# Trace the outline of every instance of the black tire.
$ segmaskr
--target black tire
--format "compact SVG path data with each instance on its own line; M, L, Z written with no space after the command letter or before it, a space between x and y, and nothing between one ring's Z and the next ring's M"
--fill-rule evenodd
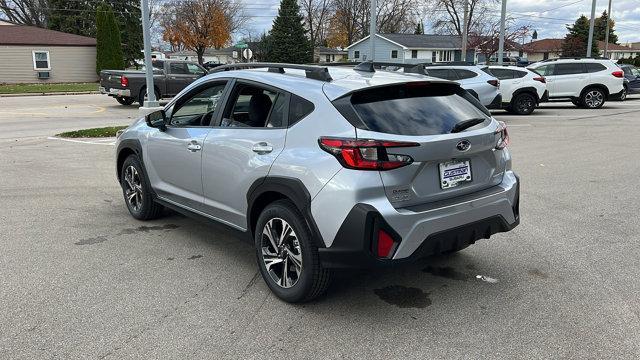
M144 172L144 169L137 155L130 155L125 160L122 166L120 177L120 181L126 206L133 217L139 220L150 220L155 219L161 216L164 207L154 201L153 194L151 187ZM139 189L139 193L131 197L131 188ZM133 177L128 179L130 172L130 167L135 170ZM134 184L133 188L130 183Z
M321 266L317 248L313 241L312 236L304 217L292 202L288 200L279 200L270 204L263 210L258 219L255 231L255 238L256 258L261 275L268 286L277 297L289 303L296 303L309 301L323 294L330 284L331 272ZM268 222L272 228L272 237L276 239L278 222L280 222L281 230L285 221L293 230L294 236L287 236L280 246L272 247L269 238L263 232ZM285 272L296 277L295 282L288 287L275 279L279 272L284 274ZM272 253L272 272L268 271L265 262L265 251ZM298 256L302 261L300 267L296 267L291 254ZM290 282L289 276L281 276L280 279L286 279ZM300 269L299 275L296 275L296 269ZM293 265L288 265L289 261Z
M628 87L629 86L625 85L623 87L623 92L621 93L619 101L625 101L627 97L628 93Z
M116 97L116 99L119 104L127 106L132 104L135 100L135 98L131 97Z
M144 101L146 97L146 87L142 87L138 95L138 102L140 106L144 106ZM160 95L157 89L154 89L155 96L157 101L161 100L160 99Z
M520 115L528 115L532 113L535 109L537 104L537 98L533 94L526 92L516 95L512 100L509 107L511 112Z
M583 107L590 109L597 109L602 107L606 101L606 94L601 88L597 87L591 87L584 90L580 98L580 102Z

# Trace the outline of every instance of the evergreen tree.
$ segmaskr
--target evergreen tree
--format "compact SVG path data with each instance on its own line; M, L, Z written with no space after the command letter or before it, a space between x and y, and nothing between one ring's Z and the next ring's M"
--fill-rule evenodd
M134 60L143 58L142 50L143 46L142 25L142 18L140 4L140 0L108 0L107 2L114 10L116 19L119 26L122 44L122 50L125 61L125 65L129 66L134 64Z
M421 21L419 22L418 22L414 31L414 34L424 34L424 29Z
M96 31L96 27L93 15L95 10L94 5L90 0L80 0L76 1L60 0L49 0L49 8L51 9L48 18L47 25L49 29L68 33L91 37L95 37Z
M618 44L618 38L616 33L615 35L614 28L615 24L613 20L610 20L608 15L606 11L604 11L601 16L595 19L594 30L594 36L596 40L601 41L605 41L607 20L609 20L610 29L609 30L609 43Z
M562 48L562 55L568 57L584 57L587 51L589 28L589 20L586 16L581 15L572 26L567 26L568 33L565 37ZM599 56L599 52L597 44L597 39L594 39L592 46L591 56L595 57Z
M268 61L290 63L304 63L312 61L312 47L303 25L303 18L300 13L300 9L296 0L281 0L278 16L274 19L272 28L268 36L268 43L273 45L266 54Z
M96 69L98 73L102 70L107 69L123 69L125 64L122 50L120 32L119 27L111 6L105 3L103 3L98 6L96 14L96 34L97 48Z

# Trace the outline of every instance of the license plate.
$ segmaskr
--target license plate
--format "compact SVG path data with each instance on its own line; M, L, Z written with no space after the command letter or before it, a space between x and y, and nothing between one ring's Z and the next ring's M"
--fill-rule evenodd
M440 180L440 185L441 189L445 189L452 188L464 183L473 181L472 180L470 161L466 160L456 160L452 161L446 162L439 164Z

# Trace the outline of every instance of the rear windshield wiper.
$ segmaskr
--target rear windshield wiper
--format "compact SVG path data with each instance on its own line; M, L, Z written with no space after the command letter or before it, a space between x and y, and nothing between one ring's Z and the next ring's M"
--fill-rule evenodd
M460 122L456 124L450 132L451 133L457 133L474 126L483 122L487 119L483 118L472 118Z

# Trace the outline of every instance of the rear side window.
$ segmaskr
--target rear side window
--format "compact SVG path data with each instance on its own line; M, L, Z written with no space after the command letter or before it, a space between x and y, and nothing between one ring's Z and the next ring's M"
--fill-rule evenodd
M421 83L416 82L405 84L380 87L356 92L351 95L350 103L356 114L350 114L342 109L342 105L335 105L345 117L357 116L357 121L350 120L357 127L372 131L393 134L418 136L450 133L454 126L461 121L477 118L485 119L485 121L471 128L476 129L487 125L490 121L490 115L471 95L456 85Z
M513 71L508 69L502 69L494 68L490 70L493 75L500 80L512 79L513 77Z
M549 76L554 74L554 65L544 65L533 69L529 69L540 75L545 76Z
M458 77L454 70L446 69L428 69L427 72L428 75L434 77L442 79L451 80L458 80Z
M314 109L314 104L296 95L292 94L291 93L291 97L289 107L289 112L288 125L291 126L299 121L311 113Z
M463 69L457 69L455 70L457 74L459 79L467 79L472 78L478 76L478 74L472 71Z
M555 66L555 70L553 75L566 75L584 73L585 69L582 63L564 63L562 64L556 64Z
M598 72L601 71L606 70L606 66L602 65L604 64L594 63L586 63L587 72L590 73Z
M515 78L522 78L526 76L527 74L527 72L517 70L513 70L514 79Z

